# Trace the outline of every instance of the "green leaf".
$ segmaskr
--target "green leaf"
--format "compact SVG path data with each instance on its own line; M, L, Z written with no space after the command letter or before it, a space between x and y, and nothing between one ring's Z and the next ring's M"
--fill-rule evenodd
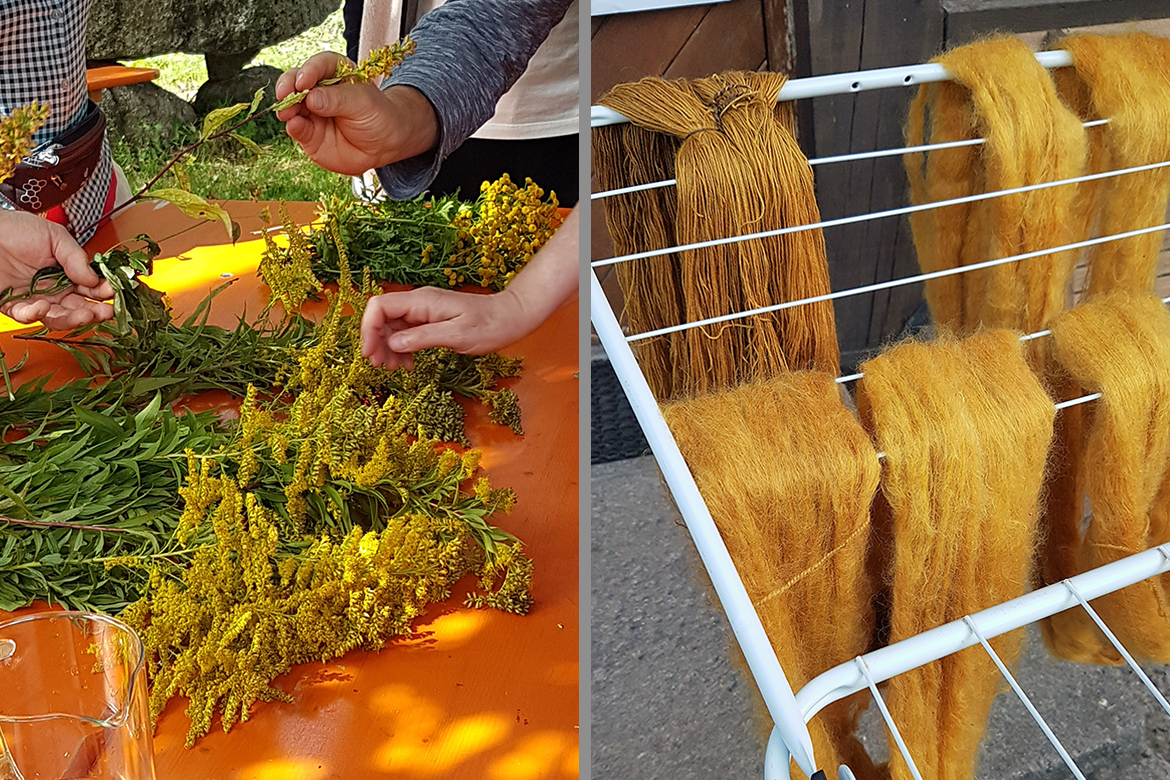
M171 188L165 188L150 191L146 196L166 201L174 205L188 216L197 219L218 220L222 222L229 236L236 240L236 235L233 230L233 223L227 212L220 206L209 203L201 197L181 189Z
M201 139L206 140L216 133L223 125L240 113L249 108L249 103L239 103L232 106L222 108L214 110L205 117L201 134Z
M233 131L228 137L236 141L246 149L257 156L261 156L264 152L263 148L253 140Z
M116 422L105 416L78 405L74 404L73 409L80 421L89 426L102 433L112 437L121 438L124 434L123 430Z
M163 388L171 386L182 381L179 377L165 376L157 376L145 377L135 380L131 388L131 396L140 397Z
M179 188L188 192L192 192L189 176L184 165L180 162L175 162L172 169L173 175L174 173Z
M295 92L291 93L282 100L278 101L275 105L274 110L278 112L286 109L303 101L310 92L307 90L302 92Z
M259 108L265 93L264 87L260 87L255 93L249 109L249 116L253 115Z
M158 419L160 411L162 399L161 394L156 393L148 405L135 415L134 422L136 430L140 431L151 426Z

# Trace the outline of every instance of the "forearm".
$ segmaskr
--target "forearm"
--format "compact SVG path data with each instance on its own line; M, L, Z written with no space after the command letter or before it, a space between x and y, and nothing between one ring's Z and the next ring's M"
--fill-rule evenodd
M508 296L526 333L536 328L550 316L564 303L579 292L579 208L574 208L559 229L539 251L530 263L518 274L501 295Z
M401 64L383 86L384 90L396 85L410 86L422 93L433 107L438 119L438 139L433 149L377 170L384 189L392 198L405 199L419 194L432 182L443 160L493 115L497 101L523 73L528 62L555 25L562 19L572 0L452 0L424 17L410 34L418 50Z

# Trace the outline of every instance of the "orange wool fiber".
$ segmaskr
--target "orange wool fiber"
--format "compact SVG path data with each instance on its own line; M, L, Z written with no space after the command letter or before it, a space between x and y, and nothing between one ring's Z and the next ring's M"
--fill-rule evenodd
M910 109L905 133L909 146L985 137L982 145L907 154L905 158L912 203L919 204L1074 177L1083 174L1087 157L1086 132L1075 115L1061 102L1049 73L1038 63L1028 46L1016 38L996 37L957 48L935 59L953 75L955 81L922 85ZM1079 237L1073 215L1078 185L1066 185L919 212L910 217L919 264L924 272L944 270L1070 243ZM1037 331L1065 307L1077 252L1065 251L926 282L926 294L936 325L957 335L970 335L982 326ZM1033 342L1030 352L1042 349L1042 342Z
M793 137L792 106L775 99L787 78L780 74L732 72L701 79L671 81L654 78L617 86L598 101L619 112L646 131L670 137L677 144L673 164L633 162L635 153L670 153L672 144L633 143L638 136L619 126L594 129L594 168L605 189L646 182L638 176L643 168L673 169L677 184L652 198L623 195L606 199L607 223L618 253L626 253L733 236L819 221L811 168ZM681 252L661 259L652 269L634 270L640 259L618 265L618 279L627 298L626 319L633 331L644 332L671 318L673 325L826 293L830 288L824 241L819 229ZM796 370L839 371L839 358L832 304L828 301L689 330L680 338L663 337L666 346L638 350L644 373L659 400L687 398ZM674 198L674 210L662 206L663 199ZM655 222L651 229L638 226L638 220Z
M1056 70L1054 77L1061 96L1082 120L1108 119L1110 124L1089 130L1088 174L1170 161L1170 40L1144 33L1119 35L1075 35L1057 42L1056 48L1068 50L1073 55L1073 67ZM1077 220L1087 235L1111 235L1164 223L1170 194L1170 168L1161 168L1082 183L1081 214ZM1089 271L1087 288L1090 295L1113 291L1152 293L1163 233L1157 232L1097 245L1088 250Z
M905 342L863 364L858 390L859 414L885 458L874 524L878 537L886 540L886 584L890 615L890 642L896 642L1024 594L1030 577L1047 453L1053 432L1054 406L1025 361L1017 333L993 329L961 341L945 338L929 343ZM976 752L993 699L1003 684L998 671L984 650L977 646L891 679L885 700L923 777L945 780L967 780L974 776ZM990 641L1008 665L1019 657L1024 632L1020 629ZM912 777L898 750L891 749L890 778L901 780Z
M1046 585L1170 541L1170 315L1158 297L1114 293L1101 295L1065 313L1052 322L1055 361L1085 393L1101 392L1102 398L1084 405L1083 438L1077 450L1078 481L1092 503L1092 515L1085 527L1083 520L1083 494L1077 495L1064 514L1050 513L1046 519L1050 541L1043 556ZM1136 658L1170 662L1170 575L1160 575L1097 599L1092 605L1123 644ZM1057 614L1041 624L1047 645L1054 654L1072 661L1119 664L1124 661L1081 607Z
M816 675L869 649L873 624L872 585L866 566L870 526L870 505L878 485L880 467L872 443L852 413L844 406L838 386L829 375L816 372L793 372L771 380L664 405L661 409L723 538L793 690L797 690ZM852 735L865 695L834 703L809 723L818 764L827 768L844 761L857 770L870 763L862 747Z

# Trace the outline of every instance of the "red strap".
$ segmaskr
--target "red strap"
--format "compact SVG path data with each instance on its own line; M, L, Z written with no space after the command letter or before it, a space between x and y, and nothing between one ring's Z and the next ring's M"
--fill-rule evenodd
M56 206L44 213L44 217L50 221L54 222L63 226L68 226L68 218L61 206Z
M111 179L105 203L101 214L106 215L113 211L116 202L117 184L116 175L111 171ZM68 228L69 224L68 217L61 206L56 206L44 213L44 218ZM99 225L99 227L106 222L103 220Z

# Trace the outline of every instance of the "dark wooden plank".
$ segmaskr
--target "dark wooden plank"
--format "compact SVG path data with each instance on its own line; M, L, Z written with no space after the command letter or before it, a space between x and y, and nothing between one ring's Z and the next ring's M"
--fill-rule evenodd
M820 4L820 15L809 19L811 75L911 64L928 60L942 45L942 15L936 0L895 0ZM901 88L814 99L812 103L816 154L820 156L902 146L902 125L912 92ZM908 226L891 218L828 229L825 235L833 288L839 290L912 274L917 268ZM823 219L873 212L906 204L907 184L900 157L825 165L816 168L818 198ZM839 340L844 354L854 354L876 346L899 329L921 300L921 291L902 289L894 293L867 294L837 300L835 307Z
M995 29L1019 33L1059 28L1081 27L1138 20L1165 18L1170 17L1170 3L1162 0L1026 0L942 0L941 4L945 15L945 39L948 45L956 45L968 42Z
M712 6L665 72L667 78L695 78L731 70L754 70L766 57L763 14L761 0L734 0Z
M701 5L618 15L613 16L594 38L591 45L591 98L593 102L616 84L636 80L643 77L663 75L712 6Z
M610 16L593 16L591 19L591 40L593 39L612 17Z
M791 39L790 35L789 12L790 4L789 0L762 0L765 47L767 58L767 70L793 75L795 52L790 48Z

